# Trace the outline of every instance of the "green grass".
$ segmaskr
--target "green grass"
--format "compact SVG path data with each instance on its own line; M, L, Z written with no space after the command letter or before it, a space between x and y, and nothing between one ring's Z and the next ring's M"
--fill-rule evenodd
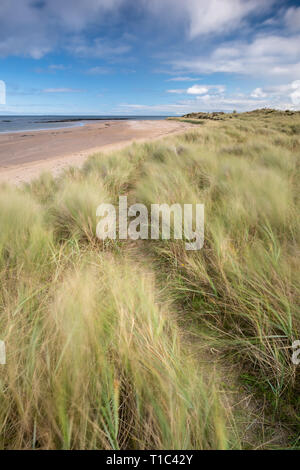
M291 360L291 343L300 336L299 289L299 195L300 118L298 114L266 111L227 115L218 120L208 119L202 126L160 141L132 146L108 155L92 155L80 170L72 168L56 179L47 174L20 188L5 185L0 188L0 338L6 342L7 364L0 369L0 448L7 449L179 449L299 448L300 375ZM127 195L130 203L205 203L205 242L202 251L187 252L181 240L159 241L99 241L96 237L96 207L103 202L116 203L119 195Z

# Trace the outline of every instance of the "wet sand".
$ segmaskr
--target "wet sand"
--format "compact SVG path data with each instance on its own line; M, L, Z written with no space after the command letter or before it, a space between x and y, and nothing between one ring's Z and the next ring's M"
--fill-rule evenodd
M20 183L28 181L45 171L49 171L56 175L60 173L66 167L71 165L80 166L89 155L100 151L105 152L121 148L135 141L141 141L155 139L183 131L192 125L176 121L159 120L157 121L102 121L89 123L81 127L76 127L53 130L37 131L30 131L15 133L0 134L0 181L7 181L15 183Z

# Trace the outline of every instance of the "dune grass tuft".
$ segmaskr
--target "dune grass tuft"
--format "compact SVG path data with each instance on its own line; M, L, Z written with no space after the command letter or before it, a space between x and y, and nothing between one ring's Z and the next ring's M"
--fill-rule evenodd
M158 449L299 448L299 373L291 358L293 341L300 338L299 283L299 198L298 194L300 142L298 113L277 113L266 110L262 112L198 117L203 125L160 141L133 145L119 152L92 155L81 168L69 168L58 179L47 174L19 189L4 184L0 189L0 339L6 342L7 364L0 367L0 448L6 449ZM117 203L119 195L127 195L130 203L205 204L205 241L202 251L185 251L183 240L129 241L102 243L96 237L96 209L101 202Z

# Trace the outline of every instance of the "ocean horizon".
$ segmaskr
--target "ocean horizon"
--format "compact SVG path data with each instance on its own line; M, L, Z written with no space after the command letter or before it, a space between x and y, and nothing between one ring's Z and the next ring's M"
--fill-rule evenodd
M116 120L163 120L170 116L152 116L118 115L4 115L0 117L0 133L22 132L29 131L33 131L57 129L81 126L91 121Z

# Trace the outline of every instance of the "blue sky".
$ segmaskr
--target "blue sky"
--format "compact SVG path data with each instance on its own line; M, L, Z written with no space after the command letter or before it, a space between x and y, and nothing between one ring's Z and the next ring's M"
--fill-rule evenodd
M254 0L0 0L0 79L6 83L6 104L0 104L0 114L92 114L175 115L195 111L243 111L266 106L284 109L300 109L300 1Z

